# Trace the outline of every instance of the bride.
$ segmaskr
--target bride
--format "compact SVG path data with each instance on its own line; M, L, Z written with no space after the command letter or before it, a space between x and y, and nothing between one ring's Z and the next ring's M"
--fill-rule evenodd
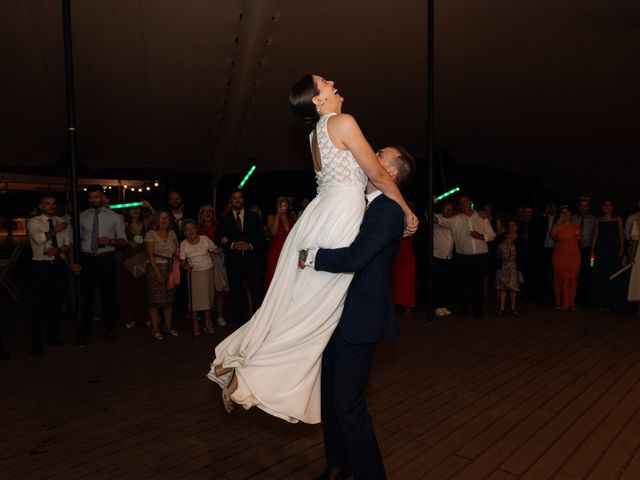
M380 164L354 118L341 112L343 100L333 82L316 75L307 75L292 86L289 97L291 109L313 130L310 136L312 155L317 183L317 196L308 206L289 234L279 258L273 280L262 304L250 321L238 329L215 348L215 357L208 377L223 387L223 398L227 411L231 411L234 402L248 408L256 406L270 414L291 422L320 423L320 370L322 353L339 321L352 274L337 274L298 268L299 250L346 247L356 238L365 208L365 190L368 178L386 195L401 206L405 214L406 234L415 233L419 222L404 200L394 181Z

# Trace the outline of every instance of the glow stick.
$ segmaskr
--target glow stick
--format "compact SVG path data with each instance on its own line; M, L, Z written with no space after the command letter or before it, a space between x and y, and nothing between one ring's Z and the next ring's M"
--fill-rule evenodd
M257 166L253 165L243 179L238 186L238 188L243 188L243 187L249 178L253 173L256 169L256 167Z
M143 205L142 204L142 202L134 202L130 203L116 204L110 205L111 210L112 209L118 209L135 207Z
M435 203L436 203L445 198L455 193L460 191L460 187L455 187L455 188L447 192L446 192L439 196L435 197Z

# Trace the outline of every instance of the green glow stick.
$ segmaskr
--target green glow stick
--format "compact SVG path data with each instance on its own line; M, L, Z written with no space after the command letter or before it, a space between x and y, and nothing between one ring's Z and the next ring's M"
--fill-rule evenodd
M142 204L142 202L131 202L133 203L116 204L110 205L111 210L112 209L118 209L135 207L143 205Z
M460 191L460 187L455 187L455 188L449 191L444 193L441 195L436 197L435 200L436 203L445 198L459 191Z
M253 173L256 169L256 167L257 166L253 165L243 179L238 186L238 188L243 188L245 184L249 178Z

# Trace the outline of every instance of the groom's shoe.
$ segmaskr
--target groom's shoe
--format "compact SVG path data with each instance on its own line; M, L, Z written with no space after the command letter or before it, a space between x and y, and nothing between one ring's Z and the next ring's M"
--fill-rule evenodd
M326 470L321 475L317 476L314 480L347 480L352 478L351 473L349 469L343 468L334 467Z

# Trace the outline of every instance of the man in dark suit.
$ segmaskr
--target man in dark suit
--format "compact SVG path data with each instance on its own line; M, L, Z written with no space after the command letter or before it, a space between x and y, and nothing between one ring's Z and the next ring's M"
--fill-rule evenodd
M397 331L391 285L392 269L403 237L404 215L399 205L385 196L370 182L367 187L368 206L358 236L348 248L301 252L300 266L336 273L343 272L356 272L348 291L341 319L323 354L321 386L321 410L325 442L326 470L317 480L341 479L376 480L387 478L371 420L364 401L364 396L374 352L378 342L397 336ZM379 161L401 188L407 184L415 172L415 162L403 147L386 147L377 153Z
M263 267L262 258L264 247L264 228L258 215L244 208L244 199L242 190L238 189L232 193L230 200L231 210L222 215L216 230L215 243L225 249L225 266L228 274L234 319L239 326L247 322L247 317L244 302L245 297L243 287L245 280L250 291L252 304L254 312L260 307L263 297L265 272Z

